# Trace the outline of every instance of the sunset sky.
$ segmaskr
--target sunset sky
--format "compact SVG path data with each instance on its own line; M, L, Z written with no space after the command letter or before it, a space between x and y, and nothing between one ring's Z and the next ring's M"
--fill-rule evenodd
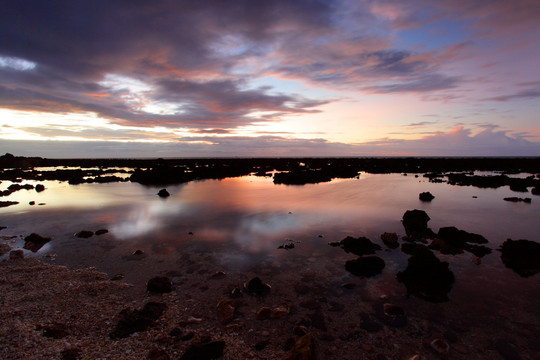
M0 12L0 152L28 156L63 157L364 156L461 156L540 155L540 0L469 0L261 1L256 0L236 1L45 1L3 0Z

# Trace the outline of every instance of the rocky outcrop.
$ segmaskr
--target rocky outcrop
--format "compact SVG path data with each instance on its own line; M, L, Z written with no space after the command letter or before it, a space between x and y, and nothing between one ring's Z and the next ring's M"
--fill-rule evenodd
M431 238L434 236L433 230L429 229L427 224L430 218L425 211L416 209L414 210L407 210L404 214L402 219L402 223L405 229L407 236L412 239Z
M111 339L125 338L134 333L144 331L155 325L155 321L164 313L167 308L167 305L163 303L149 302L140 310L123 309L119 314L118 321L114 329L109 335Z
M370 241L368 238L364 237L354 238L349 236L337 243L331 243L328 245L335 246L340 246L344 251L348 253L352 253L359 256L375 254L375 251L382 250L380 246Z
M33 252L37 252L41 247L51 240L51 238L49 237L44 237L36 233L33 233L24 238L25 243L23 247L24 248Z
M346 262L345 267L347 271L357 276L371 277L381 273L385 266L384 260L379 257L375 256L364 256L358 258L354 260L350 260Z
M523 277L530 277L540 272L540 243L527 240L517 240L507 239L500 248L501 254L501 259L505 265Z

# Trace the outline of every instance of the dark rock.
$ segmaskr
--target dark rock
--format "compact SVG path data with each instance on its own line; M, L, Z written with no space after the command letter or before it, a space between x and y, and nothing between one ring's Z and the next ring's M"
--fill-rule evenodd
M170 196L170 194L166 189L162 189L156 194L160 197L164 198Z
M236 287L232 289L229 295L229 298L233 299L237 299L238 298L243 297L242 290L240 288Z
M329 306L330 304L328 311L333 312L342 312L345 308L346 307L342 304L334 301L330 301Z
M149 302L140 310L123 309L119 314L118 322L114 330L109 335L111 339L124 338L136 332L144 331L155 325L155 321L160 317L167 308L167 305L163 303Z
M527 184L520 182L514 182L516 183L511 183L509 187L511 188L509 189L515 192L528 192Z
M162 276L157 276L155 277L150 279L147 284L147 291L155 293L168 293L172 291L172 282L169 278Z
M540 243L527 240L517 240L507 239L500 248L501 254L501 259L505 265L523 277L530 277L540 272Z
M399 306L395 304L389 303L384 303L378 305L376 309L376 313L378 318L385 324L389 326L398 328L407 325L407 318L404 309Z
M7 253L12 249L10 245L9 244L1 243L0 244L0 256L1 256Z
M30 201L29 204L31 206L35 205L35 201Z
M534 195L540 195L540 187L535 187L531 189L531 194Z
M268 307L263 307L257 311L256 318L258 320L266 320L270 318L272 311L272 309Z
M384 260L379 257L375 256L366 256L364 257L360 257L354 260L350 260L346 262L345 266L346 270L355 275L358 276L370 277L381 273L385 266Z
M470 252L479 257L481 257L490 253L492 250L484 246L472 245L475 244L483 244L489 242L481 235L467 232L463 230L460 230L454 227L442 227L439 231L437 238L433 240L429 247L439 251L444 254L456 255L461 253L465 250Z
M267 346L269 343L269 341L267 340L262 340L258 342L254 345L255 350L260 351L267 347Z
M9 259L12 260L23 259L24 257L24 251L22 250L14 250L9 253Z
M316 355L314 339L312 335L309 333L296 340L296 341L293 347L289 353L285 358L285 360L316 360Z
M79 237L80 238L89 238L93 236L95 232L84 230L81 231L76 233L75 236Z
M412 238L420 238L424 237L429 238L433 237L433 232L428 228L427 224L430 218L425 211L416 209L414 210L408 210L404 213L402 221L404 227L407 235Z
M409 255L415 255L415 254L424 252L429 250L425 245L413 243L402 243L401 247L401 251Z
M208 360L217 359L221 357L223 353L225 346L225 341L211 341L209 342L201 343L192 345L186 349L185 353L181 356L180 360Z
M386 232L380 235L381 239L386 246L391 249L395 249L400 246L399 245L398 240L398 235L395 233L390 233Z
M55 339L61 339L69 335L67 329L66 325L61 323L49 323L51 324L39 325L38 325L36 329L39 330L43 330L43 336Z
M105 234L109 232L107 229L99 229L101 230L97 230L95 233L96 236L99 236Z
M61 360L75 360L80 359L82 350L78 348L67 348L63 350L62 350L60 356L61 354Z
M325 319L323 314L321 310L318 310L313 313L309 314L308 315L308 319L309 318L311 322L311 326L322 331L327 331L327 328Z
M225 325L232 321L235 312L235 308L233 305L233 301L230 299L225 299L220 301L219 301L217 305L217 317L219 322L223 325Z
M518 202L531 203L532 201L532 199L530 198L525 198L511 197L507 197L503 199L506 201L513 202Z
M269 293L271 289L270 285L262 282L262 281L259 277L255 277L250 280L244 284L244 286L246 290L249 294L260 296L265 295Z
M145 252L139 249L137 250L135 250L132 254L133 256L137 256L145 254L143 253Z
M37 252L41 247L51 240L51 238L49 237L44 237L36 233L33 233L28 236L24 238L25 243L26 244L22 247L33 252Z
M35 187L35 191L37 192L41 192L45 190L45 189L44 185L40 184L37 184Z
M341 285L341 287L349 290L353 289L357 286L355 285L357 284L353 283L347 282L349 283L345 283Z
M419 194L419 198L421 201L428 202L432 201L435 197L429 192L423 192Z
M170 358L168 354L163 350L153 347L149 352L146 359L149 360L170 360Z
M191 331L184 335L180 337L180 340L185 341L187 341L193 339L195 337L195 333Z
M0 201L0 208L6 207L19 204L19 202L15 201Z
M292 249L296 246L295 245L292 241L290 242L288 242L283 244L278 247L278 249L284 249L289 250L287 249Z
M409 258L407 268L397 274L397 279L406 286L408 294L412 294L427 301L436 302L448 301L448 295L454 283L454 275L449 269L449 264L446 262L441 262L429 249L425 248L417 248L413 256Z
M375 254L375 251L382 250L380 246L370 241L368 238L364 237L355 238L348 236L339 243L345 252L349 253L349 252L359 256L367 255L371 254Z
M430 344L431 349L435 351L435 353L436 353L440 355L447 355L450 350L450 345L443 339L434 339Z
M495 342L495 347L496 349L502 357L506 360L521 360L522 358L516 350L514 346L511 344L505 339L500 339Z

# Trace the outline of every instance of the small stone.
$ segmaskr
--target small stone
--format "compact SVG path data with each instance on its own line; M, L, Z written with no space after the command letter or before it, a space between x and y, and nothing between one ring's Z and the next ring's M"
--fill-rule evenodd
M55 339L61 339L67 336L68 336L67 328L65 324L57 323L49 323L51 324L39 325L36 330L43 330L43 336Z
M353 283L347 282L349 283L345 283L340 286L346 289L350 289L348 290L355 288L357 284Z
M272 309L268 307L261 307L263 308L259 309L256 315L256 319L259 320L265 320L270 318L272 311Z
M419 199L422 201L428 202L434 199L435 197L429 192L423 192L419 194Z
M99 236L105 234L109 232L107 229L100 229L96 231L95 234L95 235Z
M229 299L226 299L219 301L217 305L217 317L219 322L223 325L225 325L232 321L232 320L234 316L235 309L232 305L233 301Z
M144 253L142 250L138 249L139 250L136 250L131 254L135 256L143 255Z
M45 190L45 186L42 184L37 184L35 187L35 191L37 192L41 192Z
M312 334L308 333L297 340L294 345L290 352L284 360L312 360L316 359L316 355L314 345L314 340Z
M124 276L120 274L117 274L110 278L111 281L118 281L124 279Z
M237 299L238 298L243 297L243 295L241 289L237 287L236 287L232 290L231 291L229 295L229 298L233 299Z
M298 336L303 336L307 334L308 333L308 329L304 326L302 325L298 325L300 326L296 326L293 330L294 334Z
M213 279L217 279L222 278L226 276L226 273L222 271L218 271L214 273L211 277Z
M80 358L81 350L82 349L74 348L67 348L61 351L61 360L76 360Z
M149 280L147 284L147 291L157 293L168 293L172 291L172 282L169 278L161 276L157 276Z
M162 189L156 194L160 197L164 198L170 196L169 192L165 189Z
M74 235L80 238L89 238L93 236L94 234L94 232L85 230L83 230L79 232Z
M10 252L9 255L10 260L23 259L24 257L24 251L22 250L14 250Z
M185 353L181 356L180 360L206 360L217 359L221 357L223 353L225 346L225 341L211 341L209 342L201 343L192 345L186 349Z
M443 354L441 355L448 354L448 353L450 349L450 346L445 340L441 339L434 339L430 344L431 348L437 352L439 354Z
M32 206L35 205L35 201L30 201L29 204L30 205Z
M284 303L272 309L270 316L271 319L276 319L284 317L289 314L289 310L290 310L288 305Z
M262 282L262 281L259 277L255 277L250 280L244 284L245 289L249 292L248 293L260 296L261 295L265 295L270 291L271 287L270 285Z
M201 318L193 317L194 316L189 316L187 320L186 320L188 324L195 324L203 322Z

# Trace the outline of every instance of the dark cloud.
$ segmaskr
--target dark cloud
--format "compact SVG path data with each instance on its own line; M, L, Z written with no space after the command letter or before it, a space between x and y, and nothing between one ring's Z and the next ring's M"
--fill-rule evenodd
M536 87L538 88L535 88L519 91L513 94L503 95L490 98L486 99L487 100L503 102L515 100L525 100L536 99L540 98L540 87Z
M416 75L416 74L403 81L385 85L381 85L366 87L365 90L372 91L378 93L392 93L415 92L430 92L439 90L443 90L455 88L458 86L459 80L457 77L450 76L446 76L442 74L436 74Z

